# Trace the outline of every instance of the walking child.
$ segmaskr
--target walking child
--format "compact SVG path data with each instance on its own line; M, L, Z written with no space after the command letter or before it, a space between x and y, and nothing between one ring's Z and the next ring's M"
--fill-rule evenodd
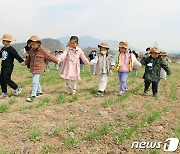
M133 53L129 53L128 48L128 42L121 41L119 44L119 52L115 57L113 60L113 61L112 65L117 66L116 69L117 69L120 83L120 90L118 94L118 96L120 96L124 94L128 89L127 84L127 80L129 72L131 72L132 71L134 66L138 67L137 68L141 66L141 63L138 61Z
M150 56L141 60L141 64L145 66L145 70L144 77L143 75L145 85L144 89L144 93L145 95L148 91L150 85L152 84L152 90L153 96L155 96L156 97L158 93L158 85L160 80L160 76L161 68L163 68L166 72L168 76L169 74L170 76L171 72L168 66L163 60L160 55L160 52L158 48L154 47L155 48L151 48L150 54L151 54Z
M20 94L22 90L13 80L12 82L11 76L13 71L14 65L14 59L18 60L20 64L21 63L24 61L20 56L16 50L11 46L11 42L14 41L15 41L12 37L12 35L8 34L4 34L1 40L4 47L1 49L0 54L0 58L2 58L1 70L0 79L0 83L2 91L2 94L0 96L1 99L6 97L7 95L7 85L8 85L13 89L15 90L15 94L16 96Z
M166 52L161 52L160 55L166 64L169 65L171 62L171 60L167 57L168 53ZM167 75L166 71L162 68L161 69L160 78L166 80Z
M32 73L32 80L33 86L32 90L31 95L28 99L27 97L27 101L30 102L34 101L34 99L38 96L42 96L43 93L42 90L39 80L40 79L40 75L45 72L46 68L46 60L51 61L57 64L59 63L57 59L44 49L42 45L41 44L40 38L37 36L32 36L30 39L31 48L29 52L29 54L27 58L24 63L22 63L23 66L28 65L30 66L30 73Z
M94 48L89 55L90 56L88 56L90 61L96 58L97 54L96 56L96 50ZM90 66L90 74L96 75L95 74L96 68L96 64L93 64L95 65Z
M80 80L80 59L81 59L83 63L89 65L93 65L93 64L89 62L89 61L85 56L83 51L78 46L78 44L79 40L77 36L71 36L70 41L69 40L68 45L64 51L63 54L60 55L59 58L60 61L63 61L63 65L61 70L60 73L60 78L61 76L64 80L65 79L67 87L66 90L66 92L70 91L73 94L77 93L76 92L77 81Z
M104 43L99 44L98 47L99 49L100 47L100 51L95 58L96 59L94 59L90 61L96 64L96 73L99 77L98 88L98 93L101 94L105 93L106 88L110 72L111 66L111 58L108 51L109 49L108 44L104 42Z

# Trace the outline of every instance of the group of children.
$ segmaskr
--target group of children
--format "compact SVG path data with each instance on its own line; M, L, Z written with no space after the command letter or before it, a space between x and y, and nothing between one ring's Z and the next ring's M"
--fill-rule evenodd
M78 47L79 40L77 36L72 36L69 41L67 46L64 51L59 54L54 57L42 46L40 38L37 36L32 36L28 41L31 48L29 50L25 61L21 58L16 50L10 45L13 40L11 34L4 34L1 40L4 46L0 52L0 56L2 59L2 65L0 77L0 81L2 92L0 98L5 98L7 95L7 85L8 85L15 90L15 95L19 95L22 90L18 85L11 80L11 75L13 71L14 62L14 58L17 59L22 66L29 66L32 77L32 82L33 86L32 89L31 96L27 98L27 102L32 102L37 96L41 96L43 94L41 86L39 81L40 79L40 75L45 72L46 68L45 61L50 61L54 62L59 70L59 64L62 64L62 68L60 70L60 77L64 79L66 83L66 92L70 91L73 94L75 94L78 80L80 80L80 58L83 63L92 67L92 74L96 73L99 77L98 88L98 93L101 94L105 93L108 80L110 74L110 70L116 70L118 74L120 85L118 96L121 96L128 91L127 82L128 74L135 68L137 69L143 65L145 66L145 72L143 77L145 84L144 93L147 93L149 87L152 82L152 87L153 95L157 97L158 89L158 84L160 80L160 76L161 68L163 68L169 76L170 72L167 64L164 61L160 55L161 52L156 48L150 48L147 52L148 56L145 57L139 62L134 53L130 53L128 50L128 43L123 41L119 42L119 50L114 57L110 56L108 44L104 42L98 45L99 51L97 55L95 50L92 53L90 61L86 58L83 51Z

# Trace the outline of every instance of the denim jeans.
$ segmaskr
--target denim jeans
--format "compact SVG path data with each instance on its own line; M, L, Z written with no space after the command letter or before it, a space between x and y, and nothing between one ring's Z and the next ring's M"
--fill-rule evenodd
M120 91L123 91L127 90L127 84L128 72L118 72L120 84Z
M42 93L42 89L40 83L39 84L40 74L33 74L32 76L32 80L33 86L31 96L36 96L38 92L39 93Z

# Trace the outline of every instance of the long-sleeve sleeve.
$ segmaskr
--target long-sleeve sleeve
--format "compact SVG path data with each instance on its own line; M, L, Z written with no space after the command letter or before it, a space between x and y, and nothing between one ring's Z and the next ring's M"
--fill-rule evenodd
M90 62L89 61L84 54L84 53L85 52L81 51L80 57L84 64L89 65L90 65Z
M147 58L142 58L140 62L141 64L145 66L147 64L146 59Z
M58 58L59 61L64 61L64 60L66 57L68 52L68 48L67 47L64 51Z
M166 71L167 75L171 75L171 72L167 64L162 60L161 67Z
M58 59L49 53L45 50L44 51L44 56L45 60L51 61L57 64L58 63Z
M19 63L25 62L24 61L15 49L12 49L15 51L12 51L12 53L15 59L18 60Z
M28 67L30 65L30 61L31 61L30 55L28 55L25 61L25 63Z

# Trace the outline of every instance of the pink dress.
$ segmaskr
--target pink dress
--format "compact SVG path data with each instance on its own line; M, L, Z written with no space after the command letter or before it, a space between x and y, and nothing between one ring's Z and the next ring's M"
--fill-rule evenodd
M80 80L80 63L79 58L81 58L83 62L83 63L88 65L90 64L89 60L85 57L84 52L78 47L74 48L74 49L70 47L67 47L64 51L62 55L59 56L59 61L60 59L63 63L62 69L61 69L60 73L60 77L61 77L67 80L71 80L75 81Z

